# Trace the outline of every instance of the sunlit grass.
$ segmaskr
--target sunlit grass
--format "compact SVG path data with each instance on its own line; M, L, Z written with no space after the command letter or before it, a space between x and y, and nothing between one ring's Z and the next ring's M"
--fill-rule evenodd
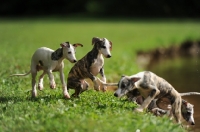
M63 99L61 84L59 78L59 74L54 73L58 88L54 90L49 89L49 82L47 76L45 76L44 83L44 91L38 91L38 98L34 99L30 99L31 81L31 76L23 77L16 77L10 78L9 75L15 73L23 73L29 71L30 65L30 60L33 53L37 48L44 46L54 49L58 49L60 42L68 41L71 43L82 43L84 47L78 47L76 55L78 59L82 58L86 53L92 49L91 41L93 36L104 37L112 41L113 45L112 56L110 59L105 59L105 74L109 82L117 82L123 73L129 75L144 69L139 68L135 61L136 51L141 49L146 50L158 47L166 47L172 44L177 44L187 39L197 40L200 36L200 26L199 22L193 21L140 21L128 20L130 21L120 20L99 20L83 21L67 19L63 20L39 19L7 20L1 19L0 24L0 54L1 52L0 61L1 62L0 69L0 120L1 120L0 131L8 132L9 131L60 131L58 132L75 131L81 132L88 131L94 132L108 131L112 132L121 131L135 131L139 129L142 131L165 131L178 132L184 130L165 117L163 118L158 118L148 113L134 113L133 110L136 106L134 103L128 102L123 99L119 99L114 97L112 92L103 93L90 90L83 93L80 99L71 99L67 100ZM68 71L74 65L65 60L65 76L67 77ZM70 90L71 95L74 91Z

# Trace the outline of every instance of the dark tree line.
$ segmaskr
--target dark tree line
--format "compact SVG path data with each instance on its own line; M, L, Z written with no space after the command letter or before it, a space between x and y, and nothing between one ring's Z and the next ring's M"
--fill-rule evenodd
M84 14L94 15L109 16L122 16L145 17L200 17L200 0L0 0L0 16L17 16L52 15L66 15L75 13Z

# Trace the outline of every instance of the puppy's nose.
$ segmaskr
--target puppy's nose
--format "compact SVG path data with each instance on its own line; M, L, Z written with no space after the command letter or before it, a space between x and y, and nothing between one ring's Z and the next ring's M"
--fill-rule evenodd
M195 125L195 122L192 122L191 125Z
M113 94L115 95L113 96L118 97L118 94L116 93Z
M78 61L76 60L74 60L74 63Z
M110 58L111 56L112 55L107 55L107 58Z

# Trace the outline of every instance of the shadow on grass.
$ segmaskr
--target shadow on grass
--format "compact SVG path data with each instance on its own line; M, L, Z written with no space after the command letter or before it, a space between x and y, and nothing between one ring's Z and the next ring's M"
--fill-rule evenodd
M35 97L36 98L29 96L30 97L25 96L27 97L19 96L6 96L0 97L0 103L7 103L13 101L14 103L21 102L25 102L29 101L34 102L38 102L42 100L42 99L46 102L48 102L55 101L59 99L64 99L62 100L66 99L62 96L60 95L45 95L47 96L43 96ZM66 100L68 100L67 98Z
M0 103L6 103L11 101L18 102L23 102L24 100L24 98L18 97L14 97L8 96L6 97L5 95L4 97L0 97Z

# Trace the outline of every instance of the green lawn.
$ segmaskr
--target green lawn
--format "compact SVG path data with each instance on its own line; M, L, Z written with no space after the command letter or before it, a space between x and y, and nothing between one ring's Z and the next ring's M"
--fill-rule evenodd
M26 131L41 132L45 131L72 132L100 132L104 131L117 132L122 132L135 131L140 128L141 131L148 131L159 132L160 130L168 132L180 132L184 130L165 117L163 118L153 116L148 113L135 113L132 111L136 106L134 103L128 102L123 99L119 99L114 97L112 92L103 93L92 90L87 91L82 94L80 99L71 99L67 100L63 99L60 80L58 73L54 73L57 85L57 89L53 90L49 88L47 75L45 76L44 85L45 89L42 91L38 91L38 96L35 100L30 98L31 82L31 76L23 77L14 77L10 78L9 75L15 73L23 73L29 71L30 65L30 59L34 51L38 48L44 46L54 49L58 48L61 42L69 41L71 43L82 43L84 47L78 47L76 55L77 59L82 58L86 53L92 49L91 41L93 36L105 37L113 43L112 57L109 59L105 59L105 74L109 82L117 82L122 74L130 75L142 70L135 62L136 50L148 50L157 47L166 47L172 44L177 44L187 39L194 40L200 39L200 25L199 21L185 20L161 20L163 21L155 20L121 20L117 19L107 20L82 20L65 18L64 20L60 19L35 19L12 20L0 19L0 69L0 121L1 119L0 131L6 132L15 131ZM65 76L67 77L68 71L74 65L65 60ZM70 89L70 95L75 91Z

